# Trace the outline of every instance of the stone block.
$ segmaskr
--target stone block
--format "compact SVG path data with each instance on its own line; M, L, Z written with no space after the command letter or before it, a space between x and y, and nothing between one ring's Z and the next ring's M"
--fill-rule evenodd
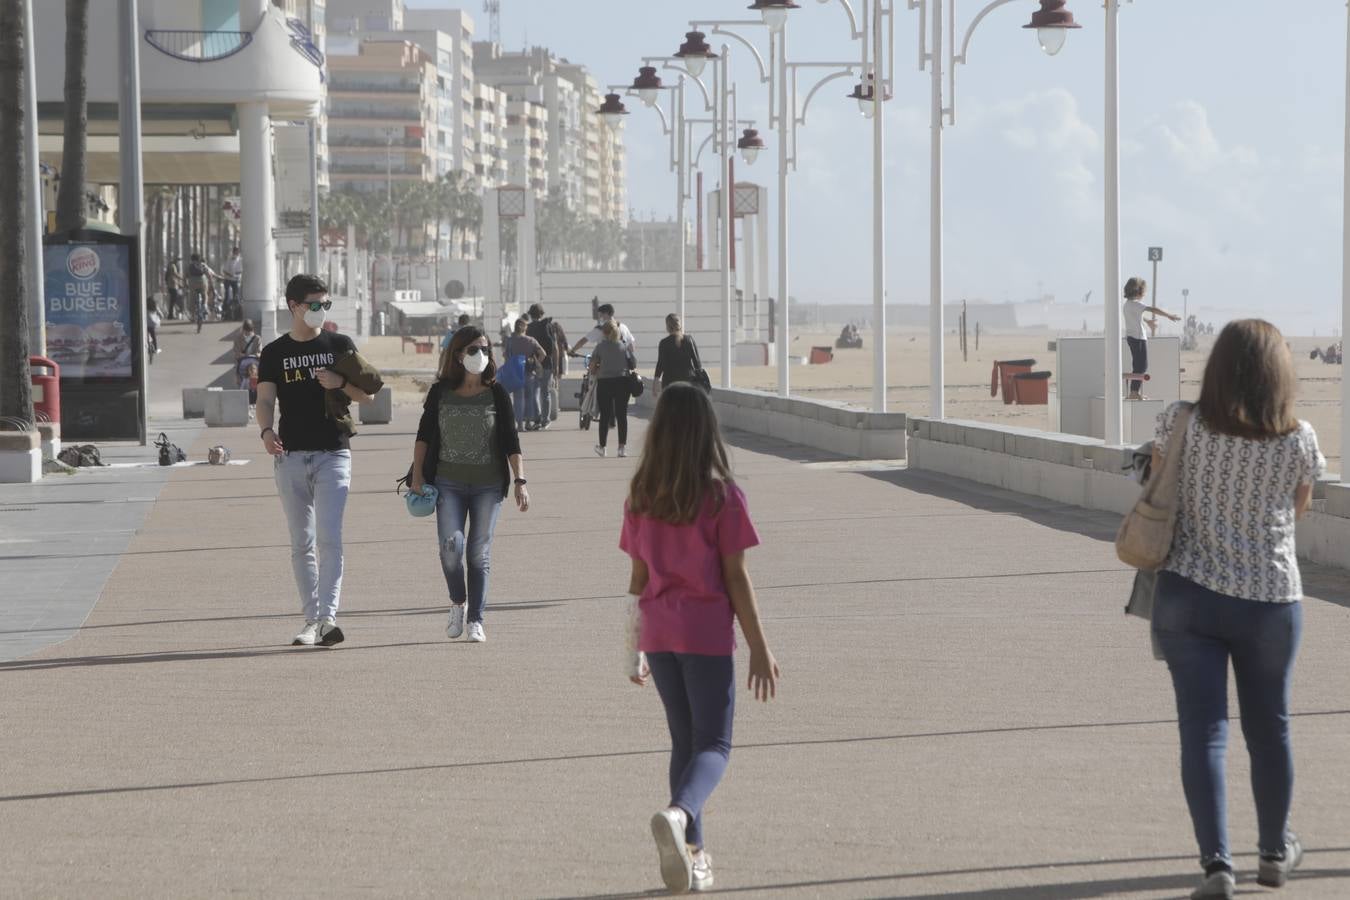
M198 388L182 388L182 396L183 418L200 418L205 415L206 399L207 395L211 390L207 388L202 387Z
M41 422L37 424L40 441L40 447L43 458L55 458L61 451L60 423L51 422Z
M372 403L359 404L359 417L361 424L372 425L390 424L392 417L392 389L385 385L375 396Z
M204 416L206 425L210 427L241 427L248 424L249 418L248 392L237 390L212 390L206 395Z
M0 483L33 483L39 481L42 476L41 438L38 431L26 432L0 432Z

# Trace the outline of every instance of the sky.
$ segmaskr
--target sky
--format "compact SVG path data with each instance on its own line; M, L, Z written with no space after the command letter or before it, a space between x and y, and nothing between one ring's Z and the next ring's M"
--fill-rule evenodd
M1147 247L1163 246L1157 303L1180 312L1183 287L1190 290L1190 310L1218 322L1245 315L1263 315L1292 334L1329 333L1340 326L1347 27L1345 3L1322 0L1292 4L1297 14L1274 14L1277 4L1255 0L1137 0L1120 10L1123 277L1150 274ZM1046 57L1024 26L1038 3L1026 0L997 8L975 30L967 62L956 71L956 123L944 131L946 300L1002 302L1052 295L1060 302L1101 301L1104 285L1104 13L1100 0L1069 0L1080 25L1058 57ZM799 164L789 185L791 295L801 302L871 302L871 126L846 97L851 81L827 84L812 104L799 134ZM691 17L748 19L747 0L502 0L502 35L508 50L536 43L591 69L602 84L631 82L642 56L674 52ZM918 68L919 15L897 0L895 98L885 109L888 302L923 303L929 296L930 78ZM632 98L626 131L630 207L642 218L674 216L674 186L658 116ZM790 22L791 61L853 59L857 54L841 3L804 0ZM732 74L741 86L742 115L764 119L767 97L750 54L733 43ZM765 183L776 206L776 135L765 133L770 148L752 168L737 164L737 178ZM955 0L958 41L984 0ZM743 32L763 48L765 29L751 25ZM410 7L447 5L446 0L409 0ZM487 17L471 6L481 36Z

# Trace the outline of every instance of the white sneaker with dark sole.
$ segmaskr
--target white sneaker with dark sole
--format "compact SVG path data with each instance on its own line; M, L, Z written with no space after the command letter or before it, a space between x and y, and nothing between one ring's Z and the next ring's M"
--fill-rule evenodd
M464 630L466 606L462 604L457 605L453 604L450 609L448 622L446 630L446 634L449 639L458 639L463 635Z
M309 621L305 625L301 632L294 637L291 643L292 646L312 646L316 644L318 639L318 632L319 624L315 621Z
M317 645L325 647L331 647L343 642L345 640L345 636L340 628L333 621L323 621L318 628L318 636Z
M668 808L655 814L651 819L650 826L658 852L663 882L672 893L683 894L691 890L693 861L686 840L687 815L683 810Z

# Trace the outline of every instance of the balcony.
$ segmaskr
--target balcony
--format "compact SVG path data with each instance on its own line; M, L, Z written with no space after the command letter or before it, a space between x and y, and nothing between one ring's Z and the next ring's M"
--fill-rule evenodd
M180 30L158 30L152 29L145 32L145 39L153 47L178 60L198 63L219 61L234 55L250 45L254 37L251 32L223 31L211 32Z

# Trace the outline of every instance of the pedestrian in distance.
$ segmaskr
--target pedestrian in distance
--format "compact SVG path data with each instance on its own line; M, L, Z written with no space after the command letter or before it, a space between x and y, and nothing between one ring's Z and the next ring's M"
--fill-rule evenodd
M242 281L243 264L240 247L233 247L231 257L222 265L223 301L223 311L224 317L229 319L242 318L242 307L240 297L240 286Z
M331 305L326 284L315 275L301 274L290 279L285 294L291 321L290 330L263 348L260 365L256 415L264 448L274 457L274 477L289 529L293 570L306 623L291 643L298 646L333 646L345 638L336 623L344 566L342 538L343 519L351 479L350 418L344 422L329 415L329 392L340 393L351 401L368 404L379 389L378 381L359 384L332 370L356 350L349 336L321 329ZM280 421L274 417L279 403Z
M672 313L667 316L665 322L668 335L658 344L658 358L653 377L654 382L662 389L676 382L693 382L696 374L702 367L697 345L693 338L685 334L679 317Z
M589 343L597 345L601 342L604 336L604 327L609 324L614 324L618 331L618 340L628 354L636 359L637 346L634 338L627 326L616 319L614 307L607 303L598 306L597 311L599 318L597 325L575 344L570 351L572 355L576 355L581 347Z
M441 343L441 348L442 352L449 347L451 341L456 331L470 324L471 320L469 314L461 314L455 324L448 328L446 333L443 337Z
M182 293L185 283L178 266L178 257L170 257L167 262L164 274L164 284L168 299L167 319L174 320L179 318L184 309Z
M483 622L490 572L491 543L503 502L513 489L517 510L527 513L530 503L520 444L510 397L496 379L496 367L487 335L473 325L459 329L441 360L439 379L429 390L414 447L409 489L425 495L427 486L434 485L437 492L436 516L441 564L451 602L446 633L453 640L465 634L470 642L486 641Z
M627 409L631 394L629 374L632 370L631 357L621 345L619 328L611 321L603 326L601 339L592 353L590 363L590 375L595 380L600 424L598 442L594 449L597 456L606 457L608 436L611 429L617 427L619 457L627 457L626 445L628 432Z
M534 425L539 429L547 429L552 421L556 420L559 406L558 395L560 377L566 372L567 346L566 334L560 323L546 316L542 304L536 303L529 308L529 323L526 333L540 344L546 356L544 363L536 369L533 389L538 395L538 416Z
M1174 322L1180 321L1180 317L1157 307L1144 304L1142 299L1146 292L1148 282L1138 277L1131 277L1124 287L1124 312L1126 341L1132 357L1131 375L1144 375L1148 373L1147 336L1143 317L1146 312L1160 315ZM1143 381L1137 379L1129 382L1128 400L1141 400ZM1147 324L1150 332L1157 326L1153 321Z
M156 300L150 299L147 305L147 352L151 358L160 352L158 337L158 331L161 324L161 318Z
M527 335L528 321L524 316L515 322L512 336L507 339L504 345L504 370L511 372L511 378L506 385L511 395L517 430L533 430L538 417L537 371L547 358L543 347L533 338Z
M214 314L214 282L220 280L221 276L208 265L200 254L192 253L187 268L188 292L194 319L197 325L197 332L200 333L202 324Z
M628 646L623 668L631 681L641 686L653 679L665 710L672 746L669 770L670 803L650 820L665 886L674 893L709 890L713 885L712 861L705 848L702 812L724 774L731 750L735 700L734 621L738 619L749 650L748 687L758 701L774 698L780 673L761 626L755 592L746 566L745 551L760 544L742 490L736 485L710 400L694 386L674 383L659 398L625 508L620 548L631 557Z
M1193 898L1232 898L1236 886L1226 824L1225 755L1229 722L1227 672L1232 661L1259 827L1258 884L1281 887L1302 858L1302 844L1288 828L1294 773L1290 733L1290 682L1302 629L1302 583L1295 551L1295 523L1309 508L1313 486L1326 468L1313 428L1293 415L1298 376L1281 332L1264 320L1233 321L1222 330L1207 362L1197 405L1173 404L1159 417L1152 471L1162 472L1163 458L1181 441L1176 527L1171 548L1158 576L1151 627L1171 673L1179 719L1182 780L1205 875ZM1176 427L1180 416L1186 421L1184 433Z

